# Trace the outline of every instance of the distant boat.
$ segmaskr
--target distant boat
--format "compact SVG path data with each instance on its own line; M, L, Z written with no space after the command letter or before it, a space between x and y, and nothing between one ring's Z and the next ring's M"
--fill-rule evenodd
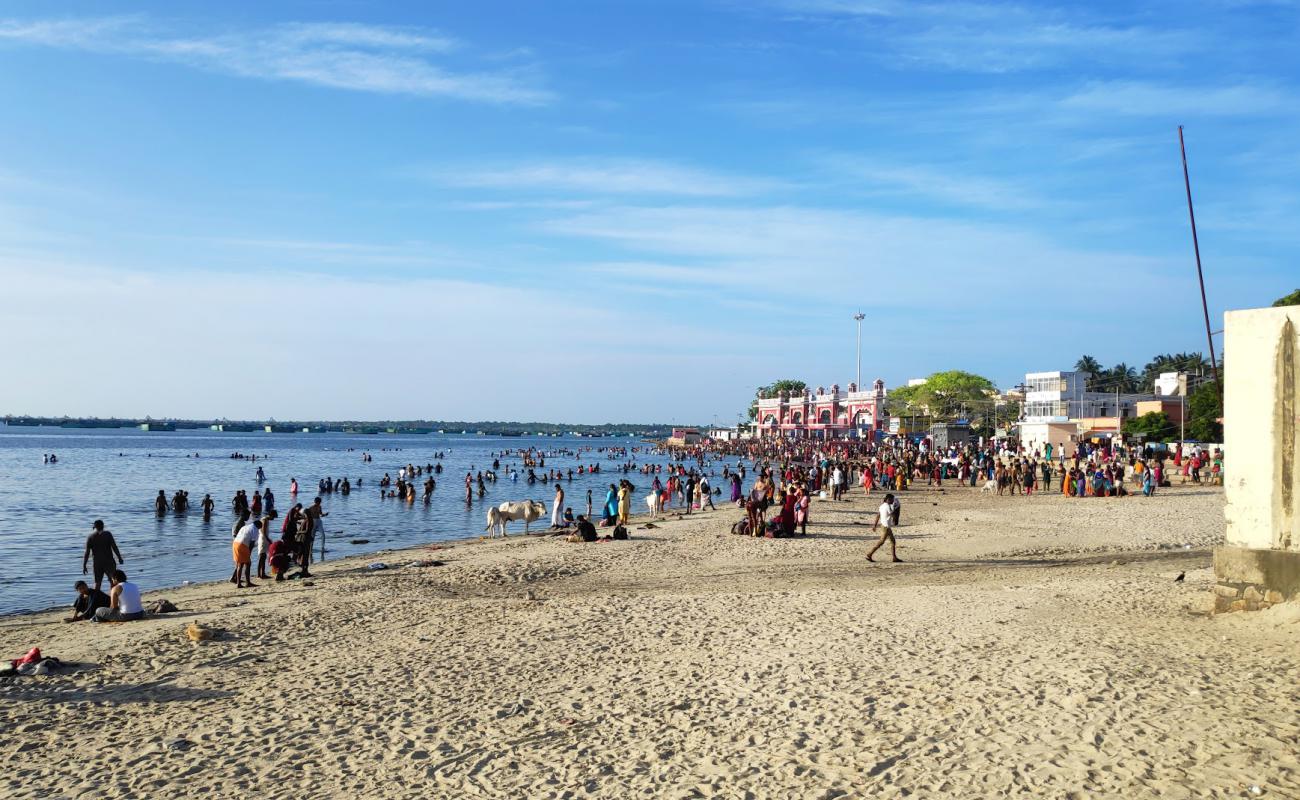
M176 424L169 422L163 422L149 421L151 422L139 423L139 430L150 432L170 432L176 430Z
M262 426L256 426L251 424L239 423L218 423L210 426L211 430L225 432L252 432L262 430Z

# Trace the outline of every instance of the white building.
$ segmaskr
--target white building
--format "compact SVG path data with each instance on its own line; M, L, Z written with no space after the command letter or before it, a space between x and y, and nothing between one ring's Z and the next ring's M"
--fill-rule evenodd
M1168 372L1160 374L1154 382L1155 394L1159 396L1185 396L1187 392L1187 374L1178 372Z
M1117 394L1112 391L1087 391L1086 384L1092 373L1073 371L1051 371L1025 374L1025 397L1022 409L1022 421L1030 423L1063 422L1074 420L1110 417L1123 419L1135 417L1137 402L1155 399L1153 394Z

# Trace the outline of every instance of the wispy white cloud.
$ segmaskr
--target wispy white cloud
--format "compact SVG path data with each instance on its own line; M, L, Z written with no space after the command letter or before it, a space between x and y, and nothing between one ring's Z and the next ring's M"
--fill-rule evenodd
M1029 269L1035 279L1023 288L1024 304L1055 303L1056 292L1069 291L1079 273L1105 278L1122 276L1127 288L1156 290L1168 265L1162 259L1129 253L1074 248L1025 228L935 217L910 216L792 206L773 206L757 208L620 206L552 219L540 225L548 233L590 240L622 249L633 263L698 265L688 269L656 269L663 283L696 284L695 271L733 273L738 293L763 297L773 292L826 303L847 295L877 305L893 305L907 298L925 297L926 308L959 307L988 291L988 281Z
M1264 115L1282 112L1295 112L1297 98L1292 94L1269 86L1244 84L1209 86L1169 85L1140 81L1114 81L1093 83L1061 99L1057 105L1063 110L1091 113L1104 113L1137 116L1235 116Z
M476 189L567 192L600 195L646 194L723 197L755 194L777 186L774 181L746 176L731 175L662 161L635 159L572 159L464 168L441 168L418 170L420 176L448 186Z
M347 90L513 104L541 104L551 99L551 93L535 86L529 75L514 72L453 69L430 59L460 49L459 42L435 32L413 28L347 23L293 23L258 29L192 36L161 28L138 16L95 19L35 20L0 20L0 41L152 59L181 64L212 72L266 80L293 81Z
M872 50L894 66L917 65L948 70L997 73L1056 67L1075 60L1104 63L1146 61L1152 58L1171 58L1192 52L1202 38L1193 32L1176 28L1118 24L1091 18L1085 5L1065 10L1009 3L961 2L952 3L898 2L891 0L776 0L775 7L804 21L831 20L841 25L847 19L857 34L870 41Z
M941 165L893 163L841 155L821 157L820 161L840 177L855 182L862 190L927 199L946 205L995 210L1020 210L1041 208L1046 202L1037 192L1018 182L980 175L966 174L958 167L946 168Z
M622 281L660 285L669 284L716 285L738 285L748 273L742 265L728 266L706 266L673 264L643 261L622 261L618 262L599 262L587 265L587 269L599 274L618 278Z

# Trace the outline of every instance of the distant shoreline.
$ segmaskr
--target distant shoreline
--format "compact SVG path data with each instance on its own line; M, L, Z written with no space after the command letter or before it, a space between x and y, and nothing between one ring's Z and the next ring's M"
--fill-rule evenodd
M620 424L582 425L536 422L390 421L254 421L133 418L49 417L11 415L0 417L0 427L19 428L50 428L84 430L121 430L128 429L162 433L190 430L208 430L227 433L305 434L388 435L471 435L517 437L635 437L645 439L663 439L671 433L673 425L618 423Z

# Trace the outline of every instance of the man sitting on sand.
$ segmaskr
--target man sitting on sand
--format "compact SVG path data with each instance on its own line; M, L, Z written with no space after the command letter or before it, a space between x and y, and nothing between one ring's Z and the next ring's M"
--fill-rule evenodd
M109 593L110 602L109 606L97 609L92 618L94 622L111 622L130 621L142 619L144 614L139 587L135 584L128 581L125 572L119 569L112 574L112 587Z
M97 588L92 588L84 581L77 581L74 586L78 594L73 606L73 614L64 620L65 622L86 621L91 620L98 609L110 606L111 602L109 596Z
M594 542L598 540L598 535L595 526L591 523L582 515L578 515L576 519L576 532L567 537L567 541L572 542Z

